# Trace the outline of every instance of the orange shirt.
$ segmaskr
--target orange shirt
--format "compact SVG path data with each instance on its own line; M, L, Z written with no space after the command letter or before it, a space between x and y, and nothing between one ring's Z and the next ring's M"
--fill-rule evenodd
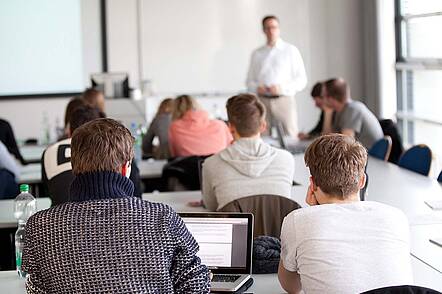
M227 147L234 140L226 124L222 121L209 119L207 112L202 110L190 110L180 119L173 121L169 129L169 145L172 156L208 155L217 153Z

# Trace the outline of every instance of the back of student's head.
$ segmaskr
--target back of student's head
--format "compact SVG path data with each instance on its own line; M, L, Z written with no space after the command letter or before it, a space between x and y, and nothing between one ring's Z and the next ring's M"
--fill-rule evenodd
M174 100L173 107L173 112L172 116L173 120L182 118L187 111L191 110L195 110L199 109L199 105L198 104L194 98L188 95L180 95Z
M88 88L90 89L87 89L83 92L82 97L86 104L87 104L92 107L98 108L101 112L104 112L104 94L100 91L93 88Z
M72 170L75 175L92 172L101 171L120 172L122 166L133 159L134 153L133 149L134 139L129 130L120 123L112 119L104 118L100 118L89 122L76 129L73 134L71 144L71 156Z
M98 118L102 118L102 113L96 108L86 105L81 105L76 108L72 113L70 117L69 125L70 127L70 133L73 134L73 133L77 128L86 123L93 120Z
M325 87L327 94L327 96L331 97L339 102L344 102L349 98L350 94L350 90L348 85L344 79L340 78L332 78L334 79L327 80L325 83Z
M76 110L75 109L79 107L80 106L85 105L85 101L80 97L73 97L69 102L66 107L65 116L65 121L64 119L65 126L67 126L71 118L72 113Z
M265 118L265 114L266 112L265 107L262 102L260 102L256 96L252 94L241 94L229 98L226 105L229 123L233 125L238 133L242 137L250 137L255 135L259 133L262 124Z
M307 149L304 158L305 162L309 169L314 182L325 194L336 196L343 199L359 191L361 178L364 174L365 167L367 160L367 153L365 148L357 141L352 137L339 134L331 134L320 137L313 141Z
M167 98L163 100L162 101L159 106L157 111L156 115L163 114L171 113L173 110L173 108L174 102L172 98Z
M313 87L311 91L311 97L315 98L316 97L324 97L325 87L323 82L317 82Z

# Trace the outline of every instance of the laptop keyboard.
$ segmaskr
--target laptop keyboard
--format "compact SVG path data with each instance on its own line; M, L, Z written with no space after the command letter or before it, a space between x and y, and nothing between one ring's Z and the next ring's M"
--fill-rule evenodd
M214 275L212 279L212 282L234 282L242 276L240 275Z

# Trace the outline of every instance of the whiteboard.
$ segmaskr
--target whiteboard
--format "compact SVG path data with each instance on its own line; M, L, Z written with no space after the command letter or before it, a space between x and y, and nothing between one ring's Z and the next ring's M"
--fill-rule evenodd
M238 92L246 89L245 81L252 51L266 42L262 31L261 20L265 15L274 14L280 18L281 34L282 38L298 47L303 55L309 41L306 29L309 25L307 0L184 0L143 0L142 5L142 71L143 79L151 79L157 93L221 94Z

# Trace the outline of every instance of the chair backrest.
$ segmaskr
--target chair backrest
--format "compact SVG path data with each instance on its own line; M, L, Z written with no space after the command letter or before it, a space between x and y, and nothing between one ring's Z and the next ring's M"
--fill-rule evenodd
M401 285L399 286L393 286L380 288L371 290L361 293L362 294L436 294L441 292L432 289L418 286L406 285Z
M255 195L253 196L249 196L237 199L227 204L218 211L227 212L246 212L254 214L254 237L263 235L276 237L280 237L281 228L284 217L292 211L301 207L298 203L288 198L276 195Z
M392 147L391 152L387 161L397 164L398 161L404 150L402 142L402 139L400 135L397 127L395 123L390 119L385 119L379 121L384 134L390 136L392 140Z
M432 153L430 148L423 144L419 144L421 145L416 145L407 150L399 159L398 164L400 166L423 175L428 176L431 167L432 157Z
M206 156L199 156L179 157L172 159L163 167L162 176L163 188L162 186L163 191L171 191L194 190L200 190L201 187L200 182L200 168L201 162L211 155Z
M392 141L390 136L383 136L385 137L379 140L372 146L368 152L368 154L372 156L382 160L387 161L390 155L391 150L392 146Z
M437 179L438 182L442 183L442 171L441 171Z

